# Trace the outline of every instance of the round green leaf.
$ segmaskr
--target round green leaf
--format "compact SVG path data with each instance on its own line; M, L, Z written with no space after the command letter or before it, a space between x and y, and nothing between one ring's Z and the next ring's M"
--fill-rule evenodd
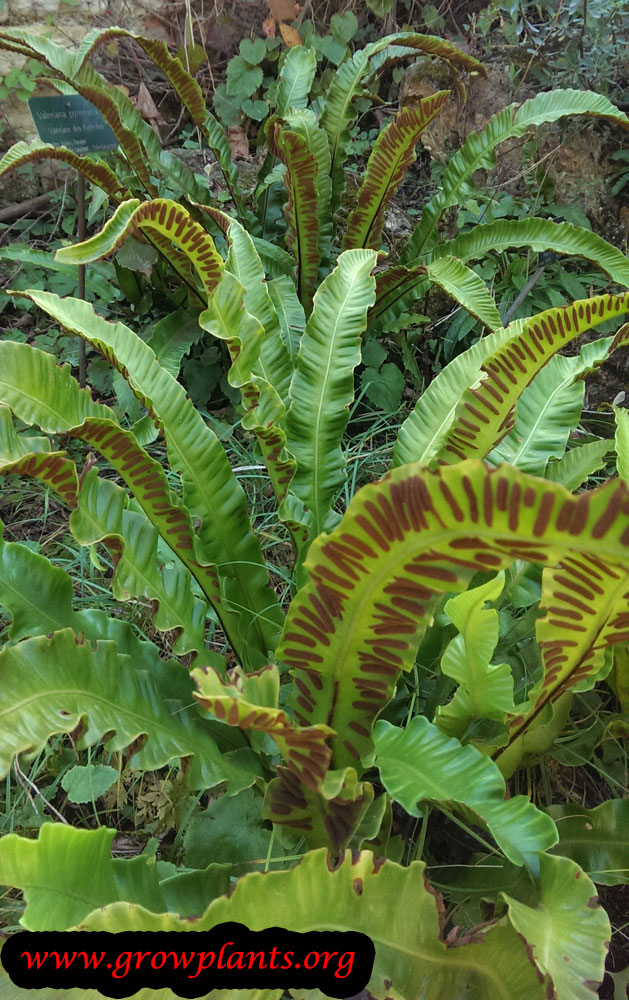
M472 809L480 821L486 825L509 860L516 864L525 864L535 871L539 866L538 853L557 843L558 835L553 822L522 795L505 800L505 783L496 764L471 745L462 746L458 740L444 735L423 716L416 716L404 730L381 719L374 728L376 759L383 785L392 797L401 804L410 815L420 816L420 802L431 802L448 805L457 804Z
M76 804L85 803L95 800L105 793L116 781L118 777L117 769L106 765L94 764L89 764L84 766L78 765L65 772L61 782L62 786L66 792L70 801Z
M255 65L259 64L265 57L267 49L265 41L259 37L253 40L244 39L240 42L239 48L240 54L248 63Z
M598 907L595 887L579 866L569 859L541 854L541 896L537 906L531 907L503 893L509 905L509 920L531 950L533 958L540 971L551 976L558 1000L591 1000L597 985L603 980L608 943L611 936L610 922L605 911Z
M256 121L260 121L268 114L269 106L267 102L263 100L252 101L251 99L247 98L242 103L242 111L250 118Z
M262 83L263 71L259 66L252 65L240 56L235 56L228 62L227 73L227 94L231 96L250 97Z
M593 809L587 809L575 803L551 806L547 810L556 823L560 838L559 843L552 849L554 854L569 857L583 868L594 882L605 885L629 884L629 799L613 799L605 802Z
M346 45L353 37L358 29L358 21L354 11L348 10L341 14L335 14L331 17L330 26L334 38L341 44Z

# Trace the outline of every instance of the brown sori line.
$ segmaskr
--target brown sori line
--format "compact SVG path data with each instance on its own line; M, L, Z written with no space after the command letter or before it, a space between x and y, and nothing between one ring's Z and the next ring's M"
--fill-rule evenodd
M561 628L568 630L582 633L587 631L587 627L569 623L565 621L556 619L551 619L550 617L545 621L554 627Z
M544 493L542 497L536 518L532 530L534 537L541 537L544 533L550 519L555 502L555 496L551 493Z
M521 351L516 352L516 345L510 345L507 349L507 355L510 359L513 366L517 368L523 374L527 374L527 369L520 359Z
M553 606L548 606L548 614L552 614L562 618L574 621L582 621L584 616L582 612L578 610L574 610L560 606ZM552 595L557 597L560 595Z
M572 519L568 529L568 533L573 536L581 534L588 518L590 499L585 492L579 496L574 506Z
M514 533L518 531L520 515L520 496L521 488L518 483L514 483L511 492L511 496L508 511L508 528Z

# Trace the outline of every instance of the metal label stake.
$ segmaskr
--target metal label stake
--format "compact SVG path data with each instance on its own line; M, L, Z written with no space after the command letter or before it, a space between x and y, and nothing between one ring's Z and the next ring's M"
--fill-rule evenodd
M83 97L75 95L33 97L29 99L28 105L40 139L44 142L65 147L80 155L117 148L118 142L113 132L99 111ZM84 242L86 234L85 177L81 171L77 171L77 234L79 242ZM79 382L82 389L86 383L86 354L85 341L79 337ZM85 264L78 267L77 293L79 298L85 299Z

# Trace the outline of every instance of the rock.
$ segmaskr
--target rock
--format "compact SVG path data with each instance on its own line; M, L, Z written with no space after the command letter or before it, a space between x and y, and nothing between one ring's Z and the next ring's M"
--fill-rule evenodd
M428 60L419 60L407 70L400 89L400 106L411 106L423 98L445 89L452 90L452 95L435 119L422 133L421 143L435 157L443 161L448 159L451 153L457 150L470 132L482 130L489 119L497 112L512 102L513 89L505 65L487 65L488 77L474 75L469 78L465 97L456 91L456 81L448 67Z

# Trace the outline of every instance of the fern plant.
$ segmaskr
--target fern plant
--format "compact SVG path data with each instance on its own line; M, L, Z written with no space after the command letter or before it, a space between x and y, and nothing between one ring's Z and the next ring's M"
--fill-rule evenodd
M445 90L400 111L378 137L367 162L359 191L352 197L344 171L351 143L350 129L358 114L358 100L368 97L381 71L395 60L420 54L437 57L448 64L459 92L458 70L485 74L482 64L446 40L407 31L389 36L348 55L335 72L326 94L307 104L316 69L316 51L301 45L287 51L280 64L274 112L265 124L268 152L252 194L244 193L223 129L207 108L200 87L165 44L115 28L90 31L75 54L31 33L9 29L0 32L0 47L40 60L61 92L77 92L92 102L104 115L121 145L111 164L39 143L17 143L0 162L0 175L26 163L54 156L68 162L105 190L117 210L97 241L61 259L85 262L115 250L131 231L153 245L190 289L193 303L206 304L206 293L191 280L183 257L159 228L140 227L145 201L159 195L179 200L216 236L230 221L215 205L205 176L195 175L162 147L157 137L123 93L108 86L88 58L109 39L132 38L166 75L204 141L218 159L232 212L251 234L268 270L279 278L295 269L299 300L308 317L315 288L332 267L340 249L381 249L386 210L414 160L417 140L451 95ZM466 234L440 242L439 225L443 215L468 197L477 171L493 167L498 145L565 116L578 115L601 118L627 128L629 119L604 97L587 91L550 91L497 112L480 134L473 132L447 165L440 190L424 206L413 233L380 270L369 322L370 335L388 330L412 302L436 284L492 332L503 325L489 290L468 264L490 252L513 247L583 257L599 265L614 283L627 288L629 271L624 255L587 229L534 217L477 226Z
M23 544L0 541L0 599L12 621L0 656L0 754L5 774L15 756L36 754L54 734L73 733L77 744L127 752L130 767L153 771L178 760L190 789L252 799L298 865L266 874L244 874L231 889L225 866L167 873L144 859L110 859L113 830L82 830L46 822L36 842L11 833L0 841L0 882L22 889L27 903L21 923L29 929L203 930L230 919L258 930L269 922L301 929L363 930L376 942L376 961L368 989L374 996L431 997L588 997L601 979L610 922L591 902L596 889L561 844L553 819L521 794L507 799L505 779L521 764L531 736L552 741L572 692L593 686L611 668L610 648L625 641L629 554L629 492L622 481L574 496L561 483L489 461L527 412L516 408L564 347L581 333L626 314L629 294L600 296L521 320L484 338L438 377L400 430L393 468L385 478L358 491L344 512L338 507L347 472L343 440L364 333L376 298L375 249L347 249L315 291L306 323L295 287L269 282L252 238L236 220L228 225L229 254L224 261L209 235L179 204L162 199L124 209L180 246L210 298L198 321L208 335L225 341L232 361L228 378L241 392L245 427L256 436L295 556L294 595L287 608L272 586L243 491L219 440L175 379L182 352L176 336L150 346L123 324L107 322L87 303L32 289L24 294L68 332L82 337L119 371L147 413L129 430L45 352L6 340L0 343L0 472L38 477L70 511L70 531L82 546L106 545L116 566L111 585L117 598L144 597L154 602L154 627L175 639L170 659L121 619L73 607L71 577ZM383 717L402 679L414 670L443 596L462 595L445 605L457 629L483 615L515 559L544 565L537 635L541 670L524 692L516 692L507 670L491 667L492 629L443 652L443 672L457 683L454 697L431 713L410 714L405 728ZM493 893L494 912L470 937L441 934L441 902L420 859L401 864L392 825L392 802L425 821L434 807L490 838L504 874ZM575 378L627 343L629 325L583 349ZM59 436L84 441L117 475L105 478L91 459L80 468L60 445ZM559 466L566 443L546 433L536 451ZM162 437L173 477L151 455L149 425ZM497 574L490 589L467 589L479 570ZM389 913L394 932L373 920ZM222 638L236 665L216 650Z

